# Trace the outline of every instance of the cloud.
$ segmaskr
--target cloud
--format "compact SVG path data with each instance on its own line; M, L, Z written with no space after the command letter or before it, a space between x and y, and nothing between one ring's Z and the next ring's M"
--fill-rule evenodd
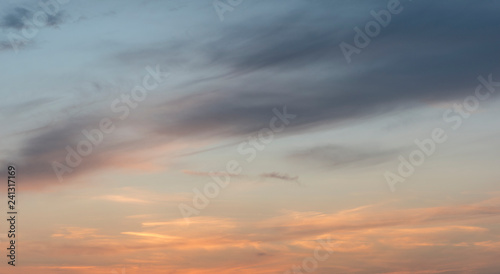
M0 17L0 29L3 29L9 39L0 40L0 51L7 50L12 50L23 49L34 45L35 41L31 39L35 29L45 28L49 27L56 28L65 23L68 17L65 11L59 11L54 14L50 14L41 9L41 8L37 6L35 7L15 7ZM24 31L31 34L25 34Z
M32 23L34 14L32 10L22 7L16 7L6 14L0 18L0 27L7 29L13 29L18 31L24 28L29 28L34 27L33 22ZM65 16L64 12L60 11L55 14L49 14L44 12L44 26L52 27L56 27L64 22ZM37 20L42 20L37 17Z
M95 197L95 199L107 200L110 201L122 203L126 203L143 204L148 204L152 202L150 201L144 200L136 198L123 196L121 195L105 195L103 196Z
M182 170L182 173L189 175L205 177L216 176L242 177L253 178L251 177L257 178L257 177L261 179L276 179L285 181L289 181L298 182L299 177L297 176L291 176L287 174L275 172L263 173L258 176L252 176L240 174L236 175L225 172L206 172L200 171L186 170Z
M132 140L116 140L110 135L103 135L103 141L97 145L92 145L89 155L82 155L72 151L76 151L78 144L84 141L89 142L81 130L92 130L98 128L100 117L96 116L74 117L70 121L61 121L41 128L26 137L22 149L18 150L17 155L9 159L28 179L32 183L25 185L29 188L39 188L59 183L54 167L54 163L64 164L71 169L69 171L65 170L62 175L63 183L97 171L101 168L113 168L135 170L155 170L155 166L152 162L142 163L139 159L145 156L147 149L140 149L134 157L125 151L130 147L141 142ZM72 162L73 166L68 165L68 158ZM2 162L6 162L5 157Z
M132 232L122 232L122 234L127 235L137 236L149 238L157 238L167 240L174 240L179 239L179 237L173 236L164 235L152 233L148 233Z
M261 228L271 233L279 231L280 237L285 239L307 237L311 235L320 235L330 233L342 233L348 231L360 231L374 229L380 229L394 227L436 225L446 223L450 223L454 225L476 219L485 219L500 215L500 205L497 200L493 199L486 203L479 203L467 205L424 208L418 208L386 211L382 211L376 207L364 207L359 210L353 211L346 211L335 214L328 214L317 212L290 212L286 215L269 220L263 222Z
M262 178L268 178L281 180L285 181L289 181L298 182L299 177L297 176L293 176L283 173L273 172L269 172L271 173L264 173L260 175L258 175Z
M453 231L468 233L490 233L489 229L483 227L466 224L479 221L483 224L488 224L487 220L500 215L500 204L491 202L489 207L479 203L467 205L438 207L383 210L380 206L365 206L350 210L346 210L334 213L288 211L278 216L249 224L243 219L239 220L213 217L194 217L188 226L183 219L164 222L149 222L143 223L144 232L179 236L179 244L183 241L183 237L190 239L193 244L192 248L200 248L195 243L200 241L221 247L233 244L269 243L298 242L314 239L320 239L325 235L342 235L352 233L372 233L376 231L395 230L400 235L411 235L420 237L418 241L424 241L429 234L443 234ZM219 235L213 235L205 239L202 234L210 234L212 230L218 230L222 234L227 233L231 237L225 237L223 242L217 242ZM190 236L191 232L197 234L200 239L195 239ZM185 242L183 248L188 248L189 244ZM171 245L177 244L169 239Z
M346 122L353 123L420 106L422 101L438 102L464 98L473 93L477 83L477 76L492 74L495 81L500 72L498 64L500 41L495 27L500 20L495 12L499 3L487 2L482 5L471 4L466 1L421 1L408 3L402 14L395 16L388 27L348 65L338 46L341 41L351 41L354 36L353 26L362 26L371 19L370 10L383 8L372 3L355 7L366 11L366 16L348 17L354 6L348 3L339 4L323 2L312 5L298 4L261 20L246 18L231 24L225 24L200 35L199 43L195 44L187 38L174 37L163 43L152 43L118 51L109 56L117 67L126 64L143 66L146 61L160 64L188 60L189 79L175 86L176 96L170 96L166 89L159 90L152 105L134 111L134 117L126 121L126 127L139 134L137 140L128 142L113 141L100 147L78 170L81 174L120 165L120 150L160 147L176 140L213 142L230 139L243 138L269 125L275 107L297 116L282 134L293 134L325 126L338 126ZM94 115L82 114L62 117L63 121L47 130L32 135L24 141L17 156L28 172L34 175L53 175L49 162L65 158L64 145L74 145L79 141L81 128L96 127L101 111L97 110ZM376 151L330 146L324 151L314 147L311 151L297 152L295 156L334 165L373 164L383 161L396 151L388 150ZM10 26L20 26L13 18L8 20ZM151 140L148 144L140 144L140 138Z
M218 176L222 176L239 177L244 175L238 175L232 174L225 172L208 172L200 171L186 170L182 170L181 172L188 175L199 176L203 177Z
M60 25L65 22L65 17L66 17L64 12L58 12L57 14L53 15L48 15L47 18L46 25L50 27L56 27Z
M30 16L31 15L31 11L25 8L20 7L16 7L12 11L5 15L0 19L0 27L7 28L11 28L19 30L25 27L26 27L25 18Z
M189 226L181 219L158 219L140 223L136 230L127 230L111 234L98 233L92 228L69 227L59 230L47 239L51 244L49 250L43 239L36 242L26 241L24 247L25 255L38 254L38 259L46 261L47 266L57 265L57 260L71 260L76 255L86 255L88 265L103 267L113 263L142 255L149 259L139 270L151 273L161 273L168 269L199 273L230 273L237 269L242 273L280 273L306 258L314 255L321 242L330 239L325 245L333 250L330 259L320 263L316 273L337 273L347 269L361 273L403 273L409 269L414 273L467 272L495 269L498 265L495 255L500 251L500 239L496 230L496 219L500 213L499 199L493 199L475 203L452 206L417 208L403 208L397 205L390 207L386 204L368 205L336 212L289 211L258 221L241 217L233 218L210 216L192 217Z
M129 252L156 252L167 249L183 255L188 259L208 250L216 256L225 258L224 262L203 256L208 261L198 261L195 268L206 269L221 267L228 268L226 256L233 256L230 262L248 266L244 259L253 254L265 253L269 263L259 265L252 273L264 273L270 269L285 269L294 263L310 256L319 245L319 240L331 238L329 245L334 251L331 261L323 262L318 270L329 274L328 269L357 269L358 272L367 273L376 268L377 272L403 271L409 267L416 271L430 271L430 269L441 269L445 260L447 270L463 270L462 265L456 261L457 257L468 260L470 253L479 254L491 252L498 250L498 237L494 230L484 227L494 223L494 218L500 214L498 201L491 200L474 204L458 206L400 209L382 209L380 205L370 205L333 213L288 211L276 217L253 222L243 219L232 219L216 217L194 217L188 226L182 219L169 221L143 223L142 230L121 233L133 238L127 238ZM491 266L491 259L475 260L474 269ZM449 256L434 260L431 255L444 250L449 254L454 254L452 261ZM185 267L184 261L174 264L181 268ZM411 254L412 261L403 260ZM419 264L424 260L427 264Z
M356 147L332 145L322 145L307 149L300 150L293 152L288 157L292 159L307 163L308 162L326 168L352 166L367 166L380 164L393 159L399 155L403 149L388 149L373 147Z
M188 41L176 41L151 52L146 47L145 52L162 60L167 60L173 56L180 59L184 56L202 56L206 63L193 68L194 72L208 69L220 71L220 78L206 78L204 93L190 95L164 104L164 109L176 109L175 104L189 101L189 107L178 111L166 111L162 117L179 117L161 127L188 134L210 131L232 134L249 133L265 125L272 107L286 105L290 112L298 115L287 132L296 129L349 120L354 121L418 106L422 101L437 102L452 100L473 94L479 75L498 74L499 69L494 57L500 57L497 50L500 40L495 38L497 17L493 11L497 4L490 3L485 6L471 8L466 17L462 17L462 10L471 6L463 1L447 4L426 1L417 3L407 8L401 16L395 16L389 27L366 48L353 64L347 65L338 46L340 42L352 40L354 36L353 27L364 24L368 18L352 23L349 27L340 25L335 16L343 10L336 10L328 14L312 9L307 13L294 13L280 16L270 19L244 22L218 32L210 41L198 48L189 45ZM423 28L431 23L439 24L441 28ZM274 79L267 77L270 73L280 75ZM457 37L470 37L467 43ZM217 86L217 90L207 91L212 85ZM257 79L266 79L265 86ZM464 61L468 66L457 66ZM197 85L200 79L195 79L193 85ZM216 81L226 81L222 86ZM482 17L480 22L473 18ZM428 16L420 16L425 12Z
M82 239L100 237L97 233L97 229L92 228L74 227L66 227L61 229L59 229L61 230L57 233L52 234L51 237L69 239Z

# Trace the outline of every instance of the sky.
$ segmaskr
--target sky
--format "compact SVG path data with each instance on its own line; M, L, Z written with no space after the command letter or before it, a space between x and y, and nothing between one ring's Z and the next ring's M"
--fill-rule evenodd
M500 245L499 125L500 105L500 37L498 33L500 3L496 1L366 0L215 0L115 1L42 0L0 2L0 165L5 182L9 165L16 168L16 266L8 265L9 222L0 221L1 273L122 274L153 273L498 273ZM0 189L5 220L8 216L6 184Z

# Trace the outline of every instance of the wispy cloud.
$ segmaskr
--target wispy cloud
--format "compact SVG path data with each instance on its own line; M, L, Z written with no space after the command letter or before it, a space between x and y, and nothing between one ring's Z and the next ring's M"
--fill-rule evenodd
M364 166L377 165L392 160L406 148L394 149L383 148L376 146L366 146L361 147L333 145L323 145L321 146L316 146L309 149L302 149L289 154L289 158L304 163L310 163L317 166L325 168L343 168L349 166Z
M276 179L285 181L289 181L298 182L299 176L293 176L283 173L273 172L269 172L271 173L264 173L258 176L261 176L259 177L266 179L264 178Z
M96 199L105 200L114 202L127 203L147 204L151 203L151 201L144 200L136 198L118 195L103 195L105 196L100 196L93 198Z
M93 228L75 227L66 227L61 229L59 229L61 230L57 233L52 234L51 237L57 238L72 239L76 239L93 238L98 237L100 236L96 234L98 230Z
M182 170L181 172L188 175L201 176L201 177L218 176L222 176L239 177L244 175L240 175L230 174L226 172L208 172L202 171L186 170Z

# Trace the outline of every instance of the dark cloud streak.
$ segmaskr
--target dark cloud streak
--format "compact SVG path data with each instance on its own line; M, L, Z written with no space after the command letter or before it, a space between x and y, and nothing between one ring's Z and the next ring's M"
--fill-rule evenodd
M485 1L480 4L466 1L414 1L405 3L405 9L358 55L353 56L353 64L347 64L338 46L343 40L352 43L354 26L363 26L371 18L369 12L374 4L367 4L366 17L360 21L346 20L344 14L348 14L355 3L304 5L287 14L278 13L271 18L255 17L247 21L224 25L215 31L206 33L208 37L195 44L185 38L114 54L111 59L118 65L129 64L144 64L145 60L154 60L157 64L197 59L188 63L192 79L183 85L181 91L190 90L189 94L158 102L155 107L137 110L135 119L127 122L130 126L143 129L144 137L161 136L165 142L178 138L205 139L215 137L239 138L268 126L274 108L284 106L297 117L284 133L291 134L317 126L332 126L338 123L357 121L408 109L417 106L420 101L439 102L463 98L473 93L477 83L476 76L493 74L495 79L500 79L500 38L497 27L500 23L498 2ZM43 165L50 165L51 155L59 155L66 145L74 144L80 130L96 121L92 116L81 116L27 140L19 155L35 172ZM322 150L298 153L299 157L310 157L337 165L352 164L366 158L375 163L382 161L395 151L367 152L332 146ZM9 28L23 27L19 17L25 11L19 10L3 17L1 26ZM197 77L207 71L214 72L211 77ZM113 146L101 148L108 151Z

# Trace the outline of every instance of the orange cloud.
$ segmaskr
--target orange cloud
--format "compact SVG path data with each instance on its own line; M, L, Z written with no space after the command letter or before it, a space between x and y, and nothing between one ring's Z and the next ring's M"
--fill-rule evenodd
M278 216L257 221L243 218L212 217L206 216L193 217L188 226L183 219L162 220L149 215L147 222L137 218L138 229L123 231L116 234L106 234L92 228L67 227L52 234L50 242L28 242L23 245L25 254L35 254L41 263L34 263L41 267L55 267L56 261L75 262L78 256L85 256L88 265L72 273L110 273L110 266L118 267L118 262L124 263L128 273L166 273L178 271L185 273L282 273L294 265L298 265L306 258L313 256L317 248L324 248L320 243L323 239L332 238L327 245L333 252L328 260L320 262L316 273L356 272L365 273L415 273L466 272L472 269L484 269L495 266L500 266L492 256L500 251L500 236L495 234L493 219L498 221L498 200L490 200L474 204L451 207L392 209L382 205L368 205L333 213L286 211ZM63 273L69 270L57 269ZM475 254L474 258L469 257L471 253Z

